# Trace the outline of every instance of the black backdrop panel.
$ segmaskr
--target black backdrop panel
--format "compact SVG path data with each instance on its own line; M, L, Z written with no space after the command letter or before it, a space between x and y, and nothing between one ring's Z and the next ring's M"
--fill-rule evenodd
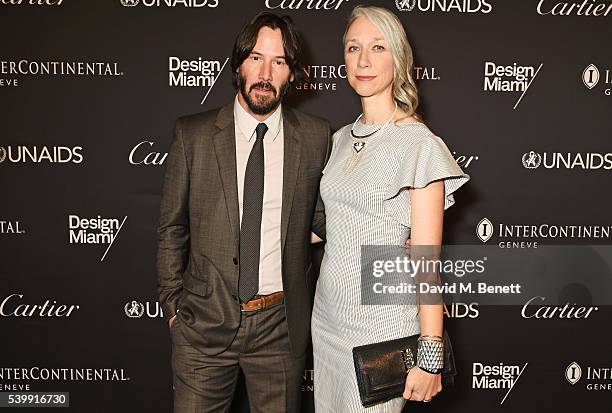
M163 165L176 117L218 107L234 98L228 60L236 33L247 19L265 9L291 15L304 36L308 77L288 99L297 108L329 119L334 129L353 121L360 112L359 101L344 78L341 38L354 1L244 0L3 0L0 5L0 279L0 325L2 336L0 359L0 393L67 392L70 397L68 410L78 412L169 412L173 403L169 335L157 302L155 261L157 220ZM515 225L609 226L611 153L612 63L608 42L612 34L610 0L587 0L583 2L472 0L371 1L398 13L413 44L424 117L432 130L443 138L472 181L456 195L457 204L446 213L445 243L481 244L479 223L486 217L496 230L486 244L507 248L534 248L534 244L610 244L608 236L580 237L507 235L496 228ZM604 412L612 406L610 307L601 305L585 319L524 318L521 306L489 307L468 302L448 304L447 324L453 336L459 371L456 387L445 390L432 404L408 403L406 411L490 412L551 410L569 413L589 406ZM303 383L304 411L312 411L312 370L306 370ZM249 411L242 384L234 400L234 412Z

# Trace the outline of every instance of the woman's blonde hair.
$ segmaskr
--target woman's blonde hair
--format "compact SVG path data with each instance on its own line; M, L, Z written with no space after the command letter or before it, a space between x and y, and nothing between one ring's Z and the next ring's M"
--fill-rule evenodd
M343 45L346 41L346 35L351 25L357 17L366 17L381 33L387 42L394 60L394 73L392 93L395 100L398 104L409 116L413 116L420 120L421 116L416 113L419 102L418 91L412 75L413 67L413 53L405 31L398 17L390 11L384 8L372 6L357 6L353 10L349 18L343 38Z

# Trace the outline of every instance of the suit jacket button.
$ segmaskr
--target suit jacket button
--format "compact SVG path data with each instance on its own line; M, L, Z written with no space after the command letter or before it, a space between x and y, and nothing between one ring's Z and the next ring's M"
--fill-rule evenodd
M232 260L234 264L234 265L238 265L238 259L235 257L234 256Z

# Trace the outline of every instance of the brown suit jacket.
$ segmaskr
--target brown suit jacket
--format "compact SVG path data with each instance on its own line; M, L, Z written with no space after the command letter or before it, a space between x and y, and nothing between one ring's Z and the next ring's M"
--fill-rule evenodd
M236 169L235 130L232 103L219 109L179 118L175 127L175 135L168 154L160 209L158 254L157 258L159 298L166 320L175 314L181 318L180 328L190 343L206 354L212 355L220 353L230 345L238 329L241 315L238 295L240 226ZM325 218L323 205L319 196L319 179L331 150L331 134L328 122L287 107L283 105L284 149L283 187L281 221L282 272L285 306L292 352L296 357L304 353L309 336L313 278L310 251L310 236L311 230L324 239L325 233Z

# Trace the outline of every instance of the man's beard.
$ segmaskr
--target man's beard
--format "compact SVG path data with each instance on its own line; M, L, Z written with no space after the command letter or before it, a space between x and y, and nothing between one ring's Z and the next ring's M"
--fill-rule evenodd
M247 104L249 108L254 114L261 115L265 115L270 113L277 108L283 98L289 90L289 82L283 83L280 88L280 93L271 83L262 81L252 84L247 93L246 86L246 81L242 75L238 73L238 84L240 92ZM250 97L249 92L256 88L260 88L265 90L269 90L273 92L273 97L262 100L262 103L257 103Z

